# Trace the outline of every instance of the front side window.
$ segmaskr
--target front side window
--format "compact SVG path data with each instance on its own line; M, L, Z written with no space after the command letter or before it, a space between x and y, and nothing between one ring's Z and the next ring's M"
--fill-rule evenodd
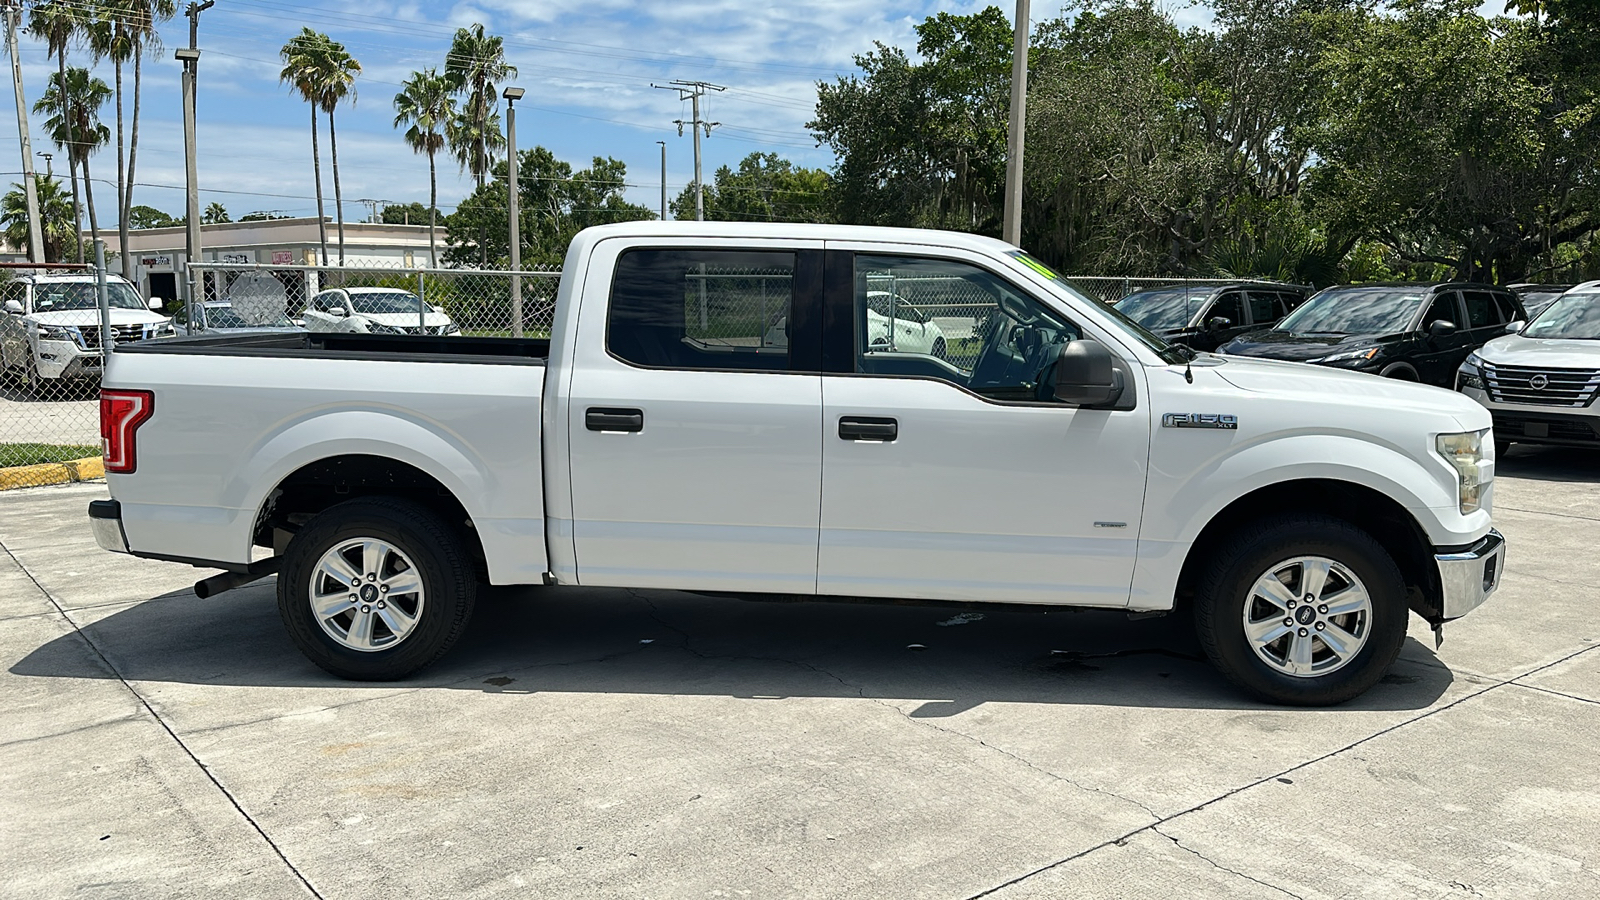
M929 258L857 255L855 267L854 321L856 334L856 372L867 374L935 377L995 401L1049 401L1048 372L1063 344L1082 337L1080 329L1040 302L990 271L962 262Z
M1243 300L1240 292L1234 291L1221 295L1206 316L1207 322L1218 317L1227 319L1230 327L1243 325L1245 321Z
M795 252L691 249L638 249L620 256L613 281L607 325L607 346L611 353L626 362L651 368L790 371L791 318L796 260Z
M1421 329L1426 332L1434 321L1443 321L1458 325L1460 317L1455 302L1453 293L1447 292L1435 297L1421 323Z

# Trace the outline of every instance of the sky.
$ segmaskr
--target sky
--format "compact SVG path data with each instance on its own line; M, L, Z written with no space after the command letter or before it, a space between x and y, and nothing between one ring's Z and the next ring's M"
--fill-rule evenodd
M940 10L965 15L990 4L981 0L799 0L764 6L741 0L469 0L465 2L366 0L360 3L320 3L316 0L219 0L201 16L198 116L199 176L203 206L220 201L234 218L253 211L315 215L308 107L278 81L280 47L304 26L327 32L362 63L355 103L336 113L346 220L359 220L371 214L363 199L401 203L428 200L427 158L412 153L393 124L392 98L412 71L442 65L455 29L478 22L504 39L507 59L520 71L511 82L528 90L518 108L518 147L546 146L577 170L596 156L613 156L628 165L627 199L655 209L660 199L660 140L667 143L667 188L674 198L693 178L692 141L671 123L690 114L676 92L651 88L675 79L709 81L728 88L709 96L702 114L721 124L703 144L705 176L754 152L776 152L800 165L827 168L834 160L803 128L813 113L817 82L855 73L853 58L880 43L914 49L914 25ZM145 60L135 201L180 216L185 202L179 65L171 51L188 43L188 20L181 15L161 27L162 49ZM42 43L24 34L20 45L24 87L31 108L56 68ZM115 153L109 146L91 160L102 224L115 222ZM0 179L21 181L15 114L0 116ZM440 155L439 205L446 213L471 191L473 181ZM1211 17L1203 5L1176 0L1167 6L1179 26L1206 25ZM333 192L325 118L321 124L324 193L332 216ZM1031 17L1035 23L1059 14L1061 2L1033 0ZM35 115L31 126L34 151L53 151ZM68 55L70 65L93 66L87 50ZM109 63L94 68L109 85L114 77ZM114 129L114 107L108 101L101 118Z

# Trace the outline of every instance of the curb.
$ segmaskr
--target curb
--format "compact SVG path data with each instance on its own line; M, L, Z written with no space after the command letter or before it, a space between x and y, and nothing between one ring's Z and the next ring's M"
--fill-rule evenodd
M0 468L0 491L39 486L79 482L106 477L101 457L92 457L72 461Z

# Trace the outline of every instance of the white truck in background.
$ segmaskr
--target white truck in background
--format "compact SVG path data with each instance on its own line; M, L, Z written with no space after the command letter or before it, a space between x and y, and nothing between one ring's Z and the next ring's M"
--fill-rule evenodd
M347 679L400 679L441 656L465 628L479 582L1114 608L1150 613L1190 607L1211 661L1234 683L1277 703L1341 703L1374 685L1399 653L1412 609L1437 627L1472 610L1496 589L1506 544L1490 523L1494 453L1489 414L1471 399L1440 389L1303 365L1192 354L1170 346L1080 293L1026 253L990 238L930 231L814 225L637 222L587 229L570 244L550 340L331 334L189 337L117 348L105 378L102 405L110 499L90 504L91 523L102 548L228 570L196 585L202 597L276 572L280 612L294 641L316 665ZM988 305L972 337L943 357L870 342L868 284L935 307L949 297Z

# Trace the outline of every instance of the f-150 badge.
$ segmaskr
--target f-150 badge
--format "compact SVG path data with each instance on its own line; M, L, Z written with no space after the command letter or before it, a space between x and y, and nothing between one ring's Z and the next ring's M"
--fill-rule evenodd
M1162 415L1162 427L1183 428L1202 428L1232 430L1236 430L1238 426L1237 416L1228 414L1170 413Z

